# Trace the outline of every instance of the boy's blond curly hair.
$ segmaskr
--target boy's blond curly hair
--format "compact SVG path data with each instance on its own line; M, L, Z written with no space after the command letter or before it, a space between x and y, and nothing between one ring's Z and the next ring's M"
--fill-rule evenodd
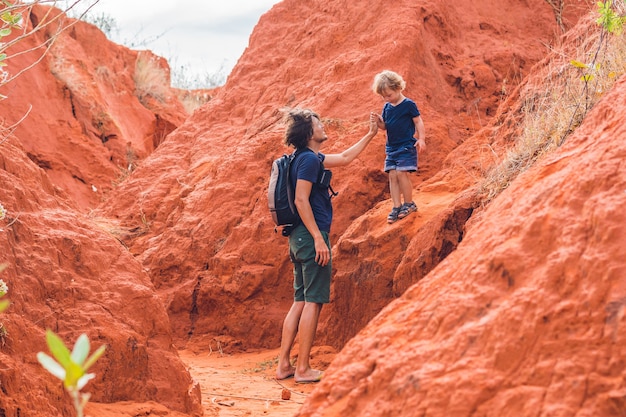
M395 72L388 70L384 70L375 76L374 81L372 88L375 93L380 95L387 88L396 91L402 91L406 87L406 83L400 75Z

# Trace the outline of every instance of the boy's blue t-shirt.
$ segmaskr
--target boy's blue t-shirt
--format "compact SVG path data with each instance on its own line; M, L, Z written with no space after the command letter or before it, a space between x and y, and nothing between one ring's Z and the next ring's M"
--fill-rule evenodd
M386 127L387 135L386 151L389 152L400 148L407 145L415 146L416 140L414 137L415 131L415 125L412 119L421 115L414 101L406 97L401 103L396 106L386 103L383 108L382 115Z
M325 155L321 153L316 154L310 150L302 150L296 157L291 166L290 177L295 190L295 185L298 179L309 181L313 184L310 197L309 199L315 220L320 231L329 232L332 220L333 211L329 193L327 188L323 188L317 185L322 165Z

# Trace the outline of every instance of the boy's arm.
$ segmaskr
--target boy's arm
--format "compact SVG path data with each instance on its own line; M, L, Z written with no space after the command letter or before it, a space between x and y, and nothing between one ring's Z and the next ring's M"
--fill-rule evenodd
M421 116L416 116L418 117L413 118L413 123L414 122L417 135L417 141L418 151L421 152L425 150L426 149L425 136L425 127L422 119Z
M316 255L315 260L319 265L324 266L330 261L330 251L316 223L309 200L313 184L309 181L298 179L296 183L294 202L300 217L304 225L312 236L314 240Z

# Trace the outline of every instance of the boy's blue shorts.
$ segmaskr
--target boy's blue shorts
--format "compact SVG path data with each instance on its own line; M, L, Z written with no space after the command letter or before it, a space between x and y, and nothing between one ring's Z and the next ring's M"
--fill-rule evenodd
M408 145L394 150L387 153L385 161L384 170L387 173L392 170L413 172L417 171L418 159L417 150L415 146L411 145Z

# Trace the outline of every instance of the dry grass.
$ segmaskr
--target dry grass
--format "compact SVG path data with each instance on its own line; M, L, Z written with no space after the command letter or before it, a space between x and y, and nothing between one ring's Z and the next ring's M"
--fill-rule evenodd
M134 77L135 87L135 94L141 103L145 105L148 97L152 97L162 103L166 101L170 93L170 81L167 71L159 65L157 58L147 53L140 52L136 62Z
M178 90L178 96L179 100L183 106L187 114L192 114L196 109L209 102L213 97L211 93L207 90Z
M90 215L91 220L95 226L114 237L117 240L126 248L125 240L134 238L142 235L146 233L150 230L150 225L146 220L145 215L141 214L141 224L134 227L125 227L120 225L118 220L111 219L98 216Z
M3 323L0 323L0 347L4 347L6 344L9 334L6 328Z
M520 89L521 113L520 135L516 138L514 147L508 151L500 163L487 172L479 188L479 194L482 204L486 205L510 185L517 176L535 164L541 157L562 145L570 134L580 125L588 112L595 104L613 85L618 78L626 72L626 45L622 34L603 34L595 22L595 17L589 16L586 20L585 31L579 31L573 39L566 40L564 45L575 45L553 54L539 72ZM572 64L572 60L591 64L588 68L579 68Z
M128 178L133 171L139 166L139 159L135 153L134 149L128 143L126 150L126 166L118 166L119 172L117 177L112 183L113 187L117 187Z

